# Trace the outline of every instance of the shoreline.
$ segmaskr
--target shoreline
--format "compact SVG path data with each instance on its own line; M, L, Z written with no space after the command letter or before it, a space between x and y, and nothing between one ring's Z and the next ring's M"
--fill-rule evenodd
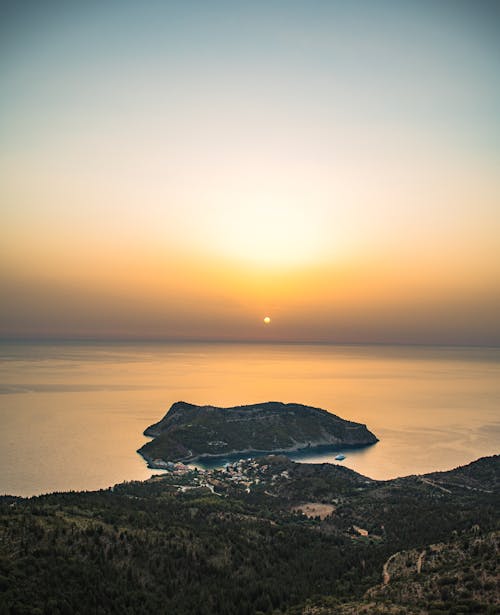
M269 455L283 455L287 456L291 453L299 454L309 452L312 454L323 452L339 452L346 450L362 449L374 446L379 440L378 438L375 443L363 444L344 444L320 443L304 447L302 443L286 449L274 449L270 450L258 449L250 449L234 450L223 453L204 453L189 456L167 462L162 459L162 464L155 464L153 459L138 450L138 454L145 460L149 469L162 470L168 469L163 464L170 463L183 463L187 465L198 463L202 464L206 460L210 460L214 461L227 459L238 460L244 457L259 457Z
M433 476L433 480L423 480L422 482L441 491L452 493L433 483L437 480L435 475L444 475L450 472L457 471L480 462L500 458L500 453L492 453L494 454L482 456L475 458L471 461L455 465L450 468L435 470L429 472L398 475L392 478L386 479L376 479L340 464L335 464L330 462L316 463L310 465L330 465L333 467L339 467L371 481L375 483L389 483L392 481L397 481L414 478L421 479L429 476ZM49 491L31 495L20 495L6 492L0 494L0 500L28 500L47 497L53 495L66 493L70 494L89 493L107 491L113 492L117 486L123 485L129 483L148 483L156 476L157 478L166 475L150 475L148 478L136 480L126 480L103 487L92 489L77 489L59 490ZM488 491L468 487L472 493L476 491L493 494L494 490ZM303 462L291 460L293 463L301 465ZM150 468L161 470L168 472L167 468ZM270 453L271 456L278 453ZM196 468L190 468L191 471Z

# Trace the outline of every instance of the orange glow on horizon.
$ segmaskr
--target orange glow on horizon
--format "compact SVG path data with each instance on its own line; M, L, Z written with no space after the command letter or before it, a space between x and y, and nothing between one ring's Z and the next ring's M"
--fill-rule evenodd
M304 5L284 13L274 6L246 8L242 3L194 11L187 4L155 3L138 19L135 3L124 3L119 16L104 3L88 3L75 13L50 6L50 18L34 22L19 2L6 16L9 33L2 56L2 116L7 119L0 149L2 221L0 228L0 336L108 337L182 339L500 344L499 153L491 141L498 124L498 43L477 11L383 2L378 11L339 9L336 3L322 3L312 11ZM273 314L270 328L261 325L265 313Z

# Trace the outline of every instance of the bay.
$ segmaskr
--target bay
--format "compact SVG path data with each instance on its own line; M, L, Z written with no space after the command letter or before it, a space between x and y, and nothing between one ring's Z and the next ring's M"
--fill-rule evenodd
M179 343L0 343L0 493L26 496L54 491L105 488L120 481L146 479L152 474L136 451L147 439L141 434L146 426L159 420L175 401L227 406L274 400L320 406L346 419L365 423L381 440L369 448L345 451L344 465L373 478L386 479L404 475L449 469L500 451L500 348L393 346L352 346L289 344ZM305 462L334 462L335 453L330 451L298 456Z

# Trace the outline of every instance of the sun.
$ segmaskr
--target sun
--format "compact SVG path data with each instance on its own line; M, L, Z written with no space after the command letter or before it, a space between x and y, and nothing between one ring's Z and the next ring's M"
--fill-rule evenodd
M270 324L271 320L272 319L268 316L265 316L263 320L263 321L266 325Z

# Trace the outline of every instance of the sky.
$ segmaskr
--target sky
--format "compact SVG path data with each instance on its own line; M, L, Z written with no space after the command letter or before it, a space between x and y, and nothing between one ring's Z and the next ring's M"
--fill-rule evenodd
M3 0L0 13L0 338L49 338L310 341L345 343L500 344L500 8L494 1L273 1L231 2L131 0L19 2Z

